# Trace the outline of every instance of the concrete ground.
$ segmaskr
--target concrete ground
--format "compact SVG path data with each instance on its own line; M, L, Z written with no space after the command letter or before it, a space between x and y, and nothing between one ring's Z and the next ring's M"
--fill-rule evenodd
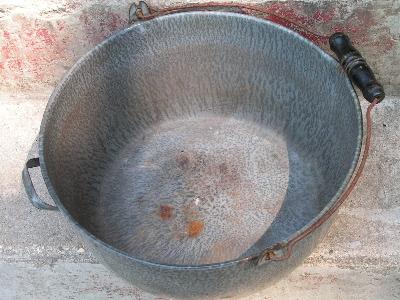
M0 92L0 151L2 155L0 173L0 299L160 299L131 286L106 269L86 250L81 241L60 213L36 210L29 202L22 187L20 174L27 155L38 132L42 116L50 91L34 93ZM372 152L363 177L359 185L340 210L339 217L324 241L304 263L289 276L271 288L245 299L400 299L400 117L400 99L388 98L375 109L373 116L373 141ZM49 201L42 183L35 181L40 194Z

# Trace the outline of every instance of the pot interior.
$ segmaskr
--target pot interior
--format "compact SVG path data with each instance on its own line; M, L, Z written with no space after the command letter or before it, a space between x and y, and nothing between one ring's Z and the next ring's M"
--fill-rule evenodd
M251 17L236 14L209 12L179 14L158 18L119 32L94 49L77 64L56 90L46 111L41 132L42 163L59 205L63 206L76 221L96 237L136 258L167 264L195 265L221 262L256 254L266 248L293 235L335 201L334 196L346 182L358 158L361 136L361 120L357 99L347 79L334 60L308 41L277 25Z

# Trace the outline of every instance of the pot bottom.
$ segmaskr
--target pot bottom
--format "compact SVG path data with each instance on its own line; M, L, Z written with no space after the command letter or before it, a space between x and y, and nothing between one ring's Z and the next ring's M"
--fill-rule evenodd
M205 115L162 122L146 130L124 147L115 160L111 162L102 182L100 193L100 202L93 213L92 222L99 238L135 257L160 263L190 265L216 263L254 254L294 233L319 213L323 206L317 198L324 182L317 165L310 156L293 145L282 135L275 131L246 120L226 116Z

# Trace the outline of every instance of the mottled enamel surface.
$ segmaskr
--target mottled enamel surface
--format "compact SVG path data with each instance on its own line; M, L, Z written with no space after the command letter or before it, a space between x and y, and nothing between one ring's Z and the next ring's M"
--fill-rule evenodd
M361 118L357 99L348 80L334 60L298 35L271 23L235 14L202 12L179 14L160 18L137 25L118 33L98 46L75 65L54 93L46 111L41 130L40 140L42 172L50 192L61 209L79 228L108 266L133 283L154 293L180 297L226 296L251 292L277 280L296 266L306 257L328 228L327 223L297 245L291 258L281 262L268 262L260 266L245 258L293 236L334 203L352 172L358 157L361 141Z

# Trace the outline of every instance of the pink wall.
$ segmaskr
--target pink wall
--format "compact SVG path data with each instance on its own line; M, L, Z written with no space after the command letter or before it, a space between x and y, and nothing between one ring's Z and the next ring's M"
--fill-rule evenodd
M71 0L40 0L10 1L0 4L0 89L39 89L55 85L76 60L95 45L114 32L127 26L127 13L131 1ZM351 36L355 44L368 60L384 85L388 94L400 95L400 1L358 1L352 4L342 0L334 1L306 1L264 2L263 6L273 13L284 17L313 30L326 34L339 30L346 32ZM153 6L165 6L166 1L148 1ZM169 6L174 1L167 1Z

